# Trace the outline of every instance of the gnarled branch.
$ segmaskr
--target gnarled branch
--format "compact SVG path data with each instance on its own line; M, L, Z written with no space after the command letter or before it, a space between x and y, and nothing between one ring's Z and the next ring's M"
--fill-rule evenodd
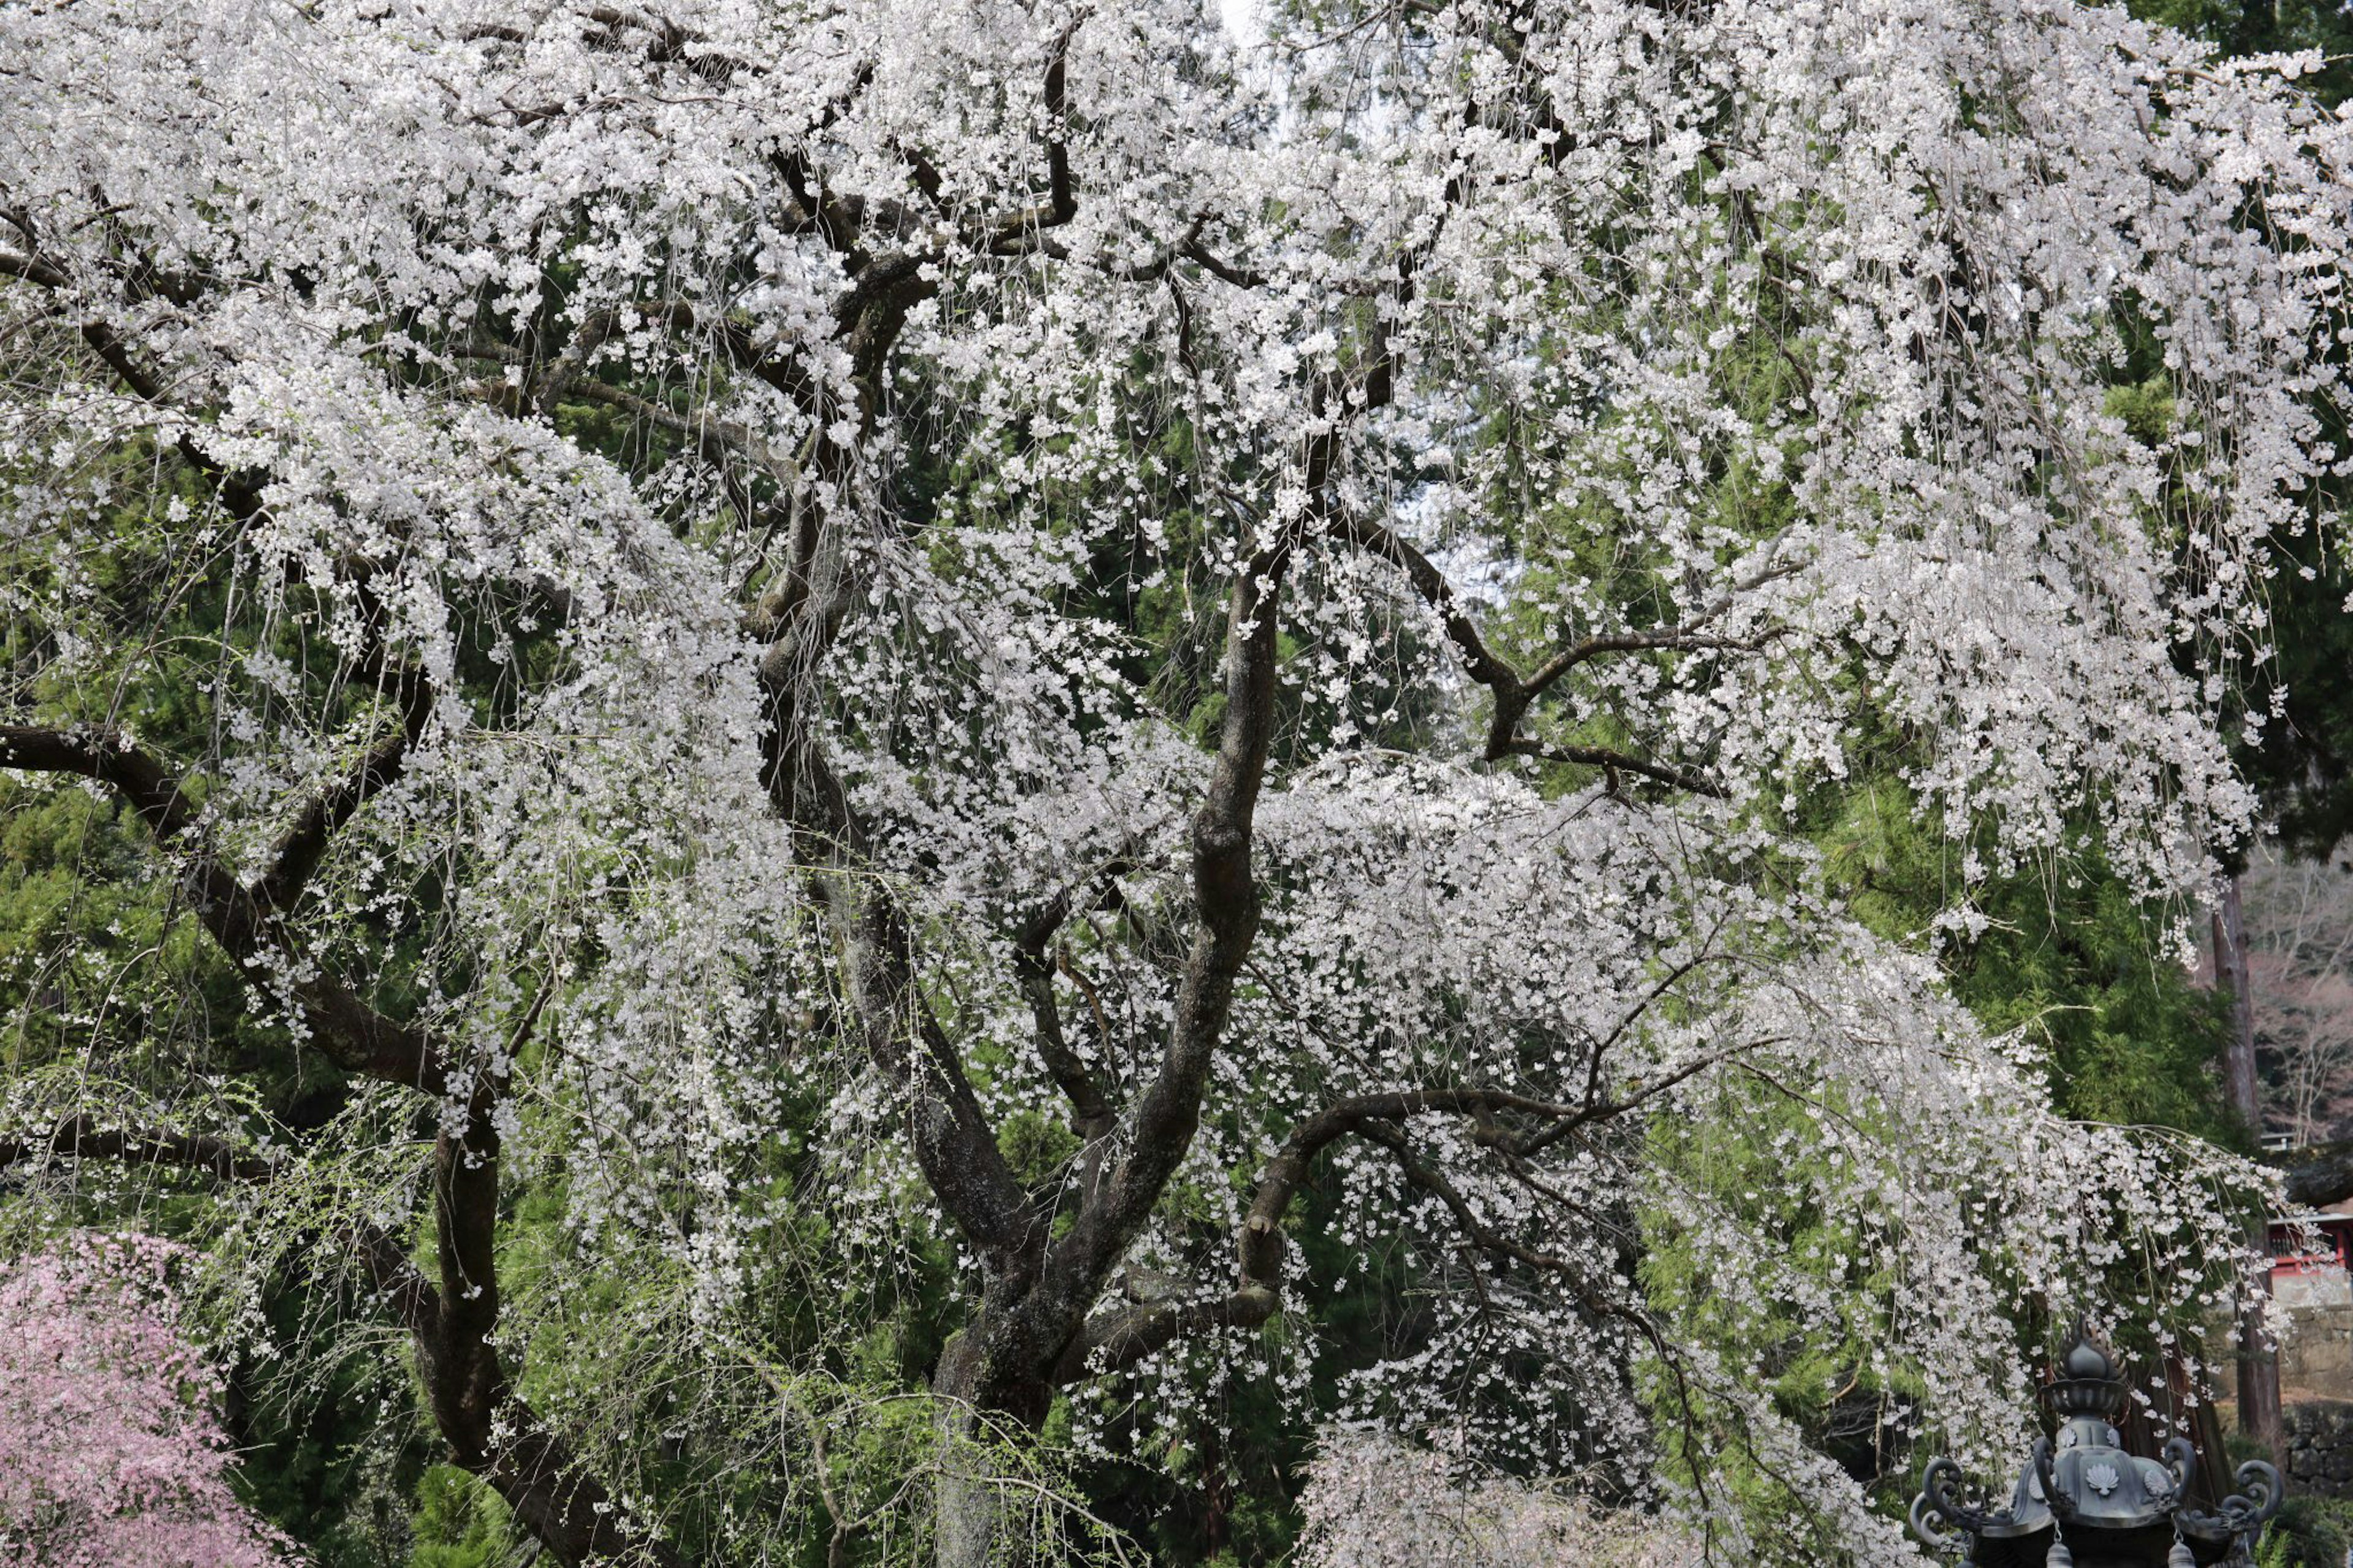
M324 977L298 980L289 988L272 958L285 955L277 910L237 881L209 849L190 840L193 814L176 779L144 750L92 733L42 727L0 725L0 768L79 775L111 787L146 825L159 850L181 862L199 921L248 981L267 994L290 990L304 1024L323 1053L346 1070L439 1095L450 1089L439 1047L426 1034L373 1010L346 986Z
M284 1166L229 1140L196 1134L110 1126L99 1116L85 1112L65 1119L45 1138L0 1140L0 1169L32 1163L43 1158L61 1160L101 1160L128 1165L175 1167L206 1174L223 1182L255 1183L267 1181L281 1173Z

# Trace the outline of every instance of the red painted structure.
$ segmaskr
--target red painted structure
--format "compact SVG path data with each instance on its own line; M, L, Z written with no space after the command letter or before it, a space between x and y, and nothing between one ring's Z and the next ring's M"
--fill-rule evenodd
M2269 1224L2269 1243L2274 1277L2347 1268L2353 1256L2353 1214L2316 1214L2306 1215L2274 1217Z

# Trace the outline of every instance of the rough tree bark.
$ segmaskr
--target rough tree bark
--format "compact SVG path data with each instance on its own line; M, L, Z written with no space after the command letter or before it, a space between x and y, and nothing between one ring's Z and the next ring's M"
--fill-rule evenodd
M2217 983L2230 996L2230 1029L2225 1054L2226 1085L2232 1109L2259 1142L2263 1126L2255 1059L2251 983L2239 878L2232 876L2227 883L2210 923ZM2237 1333L2239 1426L2271 1449L2276 1462L2282 1455L2281 1398L2276 1354L2265 1345L2265 1322L2271 1298L2267 1274L2250 1289L2242 1301ZM2249 1243L2259 1251L2268 1250L2268 1215L2257 1215L2253 1223Z

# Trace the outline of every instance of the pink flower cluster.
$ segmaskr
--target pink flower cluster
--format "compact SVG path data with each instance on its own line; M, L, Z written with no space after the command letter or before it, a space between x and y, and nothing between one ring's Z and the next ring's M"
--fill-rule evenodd
M0 1560L54 1568L265 1568L292 1561L290 1543L246 1509L228 1483L234 1459L214 1412L221 1378L184 1335L168 1271L184 1249L151 1237L84 1234L0 1267Z

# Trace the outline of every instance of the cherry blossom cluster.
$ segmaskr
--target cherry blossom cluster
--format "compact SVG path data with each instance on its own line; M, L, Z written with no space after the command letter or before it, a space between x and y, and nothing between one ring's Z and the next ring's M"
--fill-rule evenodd
M710 1357L780 1292L918 1272L945 1237L976 1352L949 1393L1034 1425L1057 1392L1100 1447L1214 1416L1224 1387L1271 1379L1300 1414L1458 1432L1482 1459L1600 1473L1705 1515L1715 1494L1655 1485L1662 1424L1736 1430L1863 1562L1907 1550L1774 1409L1744 1345L1777 1331L1850 1335L1972 1456L2015 1442L2030 1390L2014 1324L2057 1311L2178 1336L2229 1297L2256 1173L2214 1151L2055 1117L2036 1059L1952 1004L1934 962L1984 879L2098 851L2162 912L2198 899L2254 812L2219 717L2268 679L2271 547L2321 525L2345 395L2348 129L2295 92L2304 59L2229 65L2115 8L2042 0L1281 6L1246 40L1186 0L505 5L495 0L86 0L0 8L0 609L14 649L0 716L93 787L118 788L200 668L204 732L148 803L263 1018L348 1063L396 1029L328 1038L364 1002L414 1034L429 1142L384 1089L288 1157L316 1178L221 1203L282 1235L290 1191L388 1236L446 1221L470 1172L561 1192L566 1246L502 1299L453 1268L442 1288L500 1303L489 1342L548 1345L582 1286L617 1269L677 1280L664 1330ZM1805 832L1811 807L1886 766L1960 858L1952 905L1905 942L1864 931ZM1356 1365L1273 1319L1378 1277L1422 1303L1416 1329ZM1309 1169L1335 1193L1344 1279L1284 1245ZM1642 1271L1662 1251L1713 1260L1704 1302L1670 1300Z
M249 1511L230 1485L235 1462L214 1408L223 1387L215 1362L188 1341L170 1278L181 1250L148 1236L82 1233L11 1262L0 1276L0 1544L19 1560L67 1568L109 1568L133 1562L163 1568L267 1568L292 1561L290 1544Z

